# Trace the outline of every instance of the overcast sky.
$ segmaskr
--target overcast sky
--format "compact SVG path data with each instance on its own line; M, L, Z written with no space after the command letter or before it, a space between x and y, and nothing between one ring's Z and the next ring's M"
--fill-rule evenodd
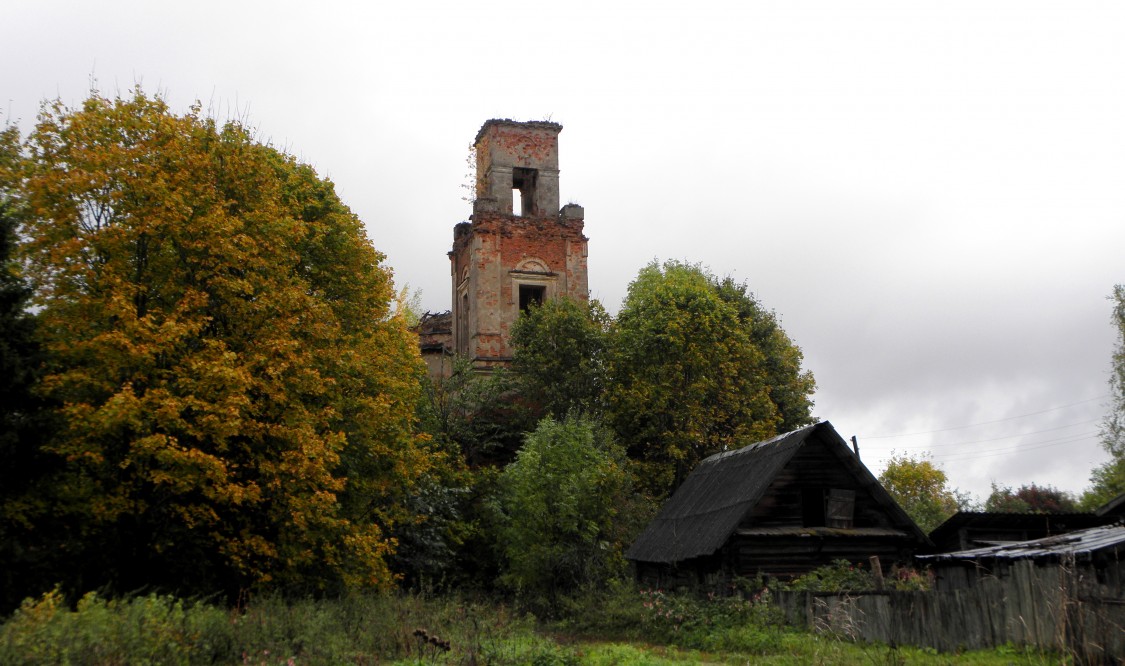
M984 497L992 481L1011 486L1034 482L1080 492L1092 467L1106 459L1095 434L1108 399L1107 379L1114 338L1107 297L1125 269L1125 2L957 2L537 2L69 2L8 0L1 11L0 90L4 116L28 130L44 97L78 105L94 80L103 93L125 92L138 82L180 111L198 99L217 116L246 118L262 138L314 165L364 221L399 282L420 290L426 309L450 308L449 251L453 225L466 219L467 148L484 120L496 117L560 122L561 200L585 206L592 294L615 312L638 269L655 258L688 260L747 282L765 305L776 311L819 382L814 414L859 439L863 460L878 474L889 452L932 453L957 487Z

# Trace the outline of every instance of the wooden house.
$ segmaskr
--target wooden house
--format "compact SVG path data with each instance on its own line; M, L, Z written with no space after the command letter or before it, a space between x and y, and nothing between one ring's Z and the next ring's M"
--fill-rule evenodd
M929 533L929 538L934 543L936 552L951 552L1042 538L1108 524L1115 522L1115 518L1099 516L1093 513L1022 513L961 511L955 514Z
M642 583L664 587L689 586L717 586L735 576L794 577L839 559L867 563L871 556L878 556L885 567L896 561L907 561L917 551L930 545L926 536L891 497L827 421L739 449L717 454L702 461L666 503L626 554Z

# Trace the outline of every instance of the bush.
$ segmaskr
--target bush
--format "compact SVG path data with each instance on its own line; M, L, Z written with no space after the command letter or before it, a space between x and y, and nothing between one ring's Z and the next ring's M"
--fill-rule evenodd
M831 564L820 567L784 585L783 589L794 591L821 592L857 592L872 591L877 588L874 573L840 558ZM900 591L928 590L932 588L932 573L928 570L922 570L894 565L884 580L884 588Z
M630 480L625 467L624 454L608 431L597 422L583 417L569 416L562 420L543 419L526 441L516 460L505 468L500 478L501 527L498 534L507 565L501 580L531 605L553 611L560 597L587 586L603 584L624 570L623 544L617 529L617 514L630 500Z
M785 589L796 591L823 592L846 592L869 591L875 589L875 579L870 571L866 571L842 558L830 564L820 567L798 578L786 585Z

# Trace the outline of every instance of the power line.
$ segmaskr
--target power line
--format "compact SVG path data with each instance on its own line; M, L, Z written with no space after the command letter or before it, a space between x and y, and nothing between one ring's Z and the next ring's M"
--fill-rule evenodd
M1088 403L1109 397L1108 394L1073 403L1058 406L1034 412L988 421L928 431L921 431L917 432L888 435L866 436L865 440L894 438L919 435L932 434L1003 422L1033 416Z
M1024 447L1011 447L964 454L948 454L933 458L939 462L955 462L1007 455L1015 453L1020 453L1070 444L1093 439L1096 434L1081 436Z
M872 445L867 448L872 449L877 449L890 447L895 448L909 449L913 448L920 449L927 449L941 447L945 447L964 446L968 445L1030 436L1098 422L1100 419L1093 419L1045 429L1020 433L998 437L960 442L943 442L905 446L883 445Z

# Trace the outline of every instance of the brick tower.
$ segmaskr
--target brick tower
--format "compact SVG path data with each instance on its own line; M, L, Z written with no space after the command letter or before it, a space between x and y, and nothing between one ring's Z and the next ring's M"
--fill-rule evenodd
M486 121L476 136L476 194L470 221L456 225L451 260L452 282L452 334L454 351L473 360L475 367L485 370L511 362L510 330L520 313L532 304L564 295L582 301L588 300L587 239L583 234L584 210L574 203L559 208L558 135L563 126L552 122L519 122L495 119Z

